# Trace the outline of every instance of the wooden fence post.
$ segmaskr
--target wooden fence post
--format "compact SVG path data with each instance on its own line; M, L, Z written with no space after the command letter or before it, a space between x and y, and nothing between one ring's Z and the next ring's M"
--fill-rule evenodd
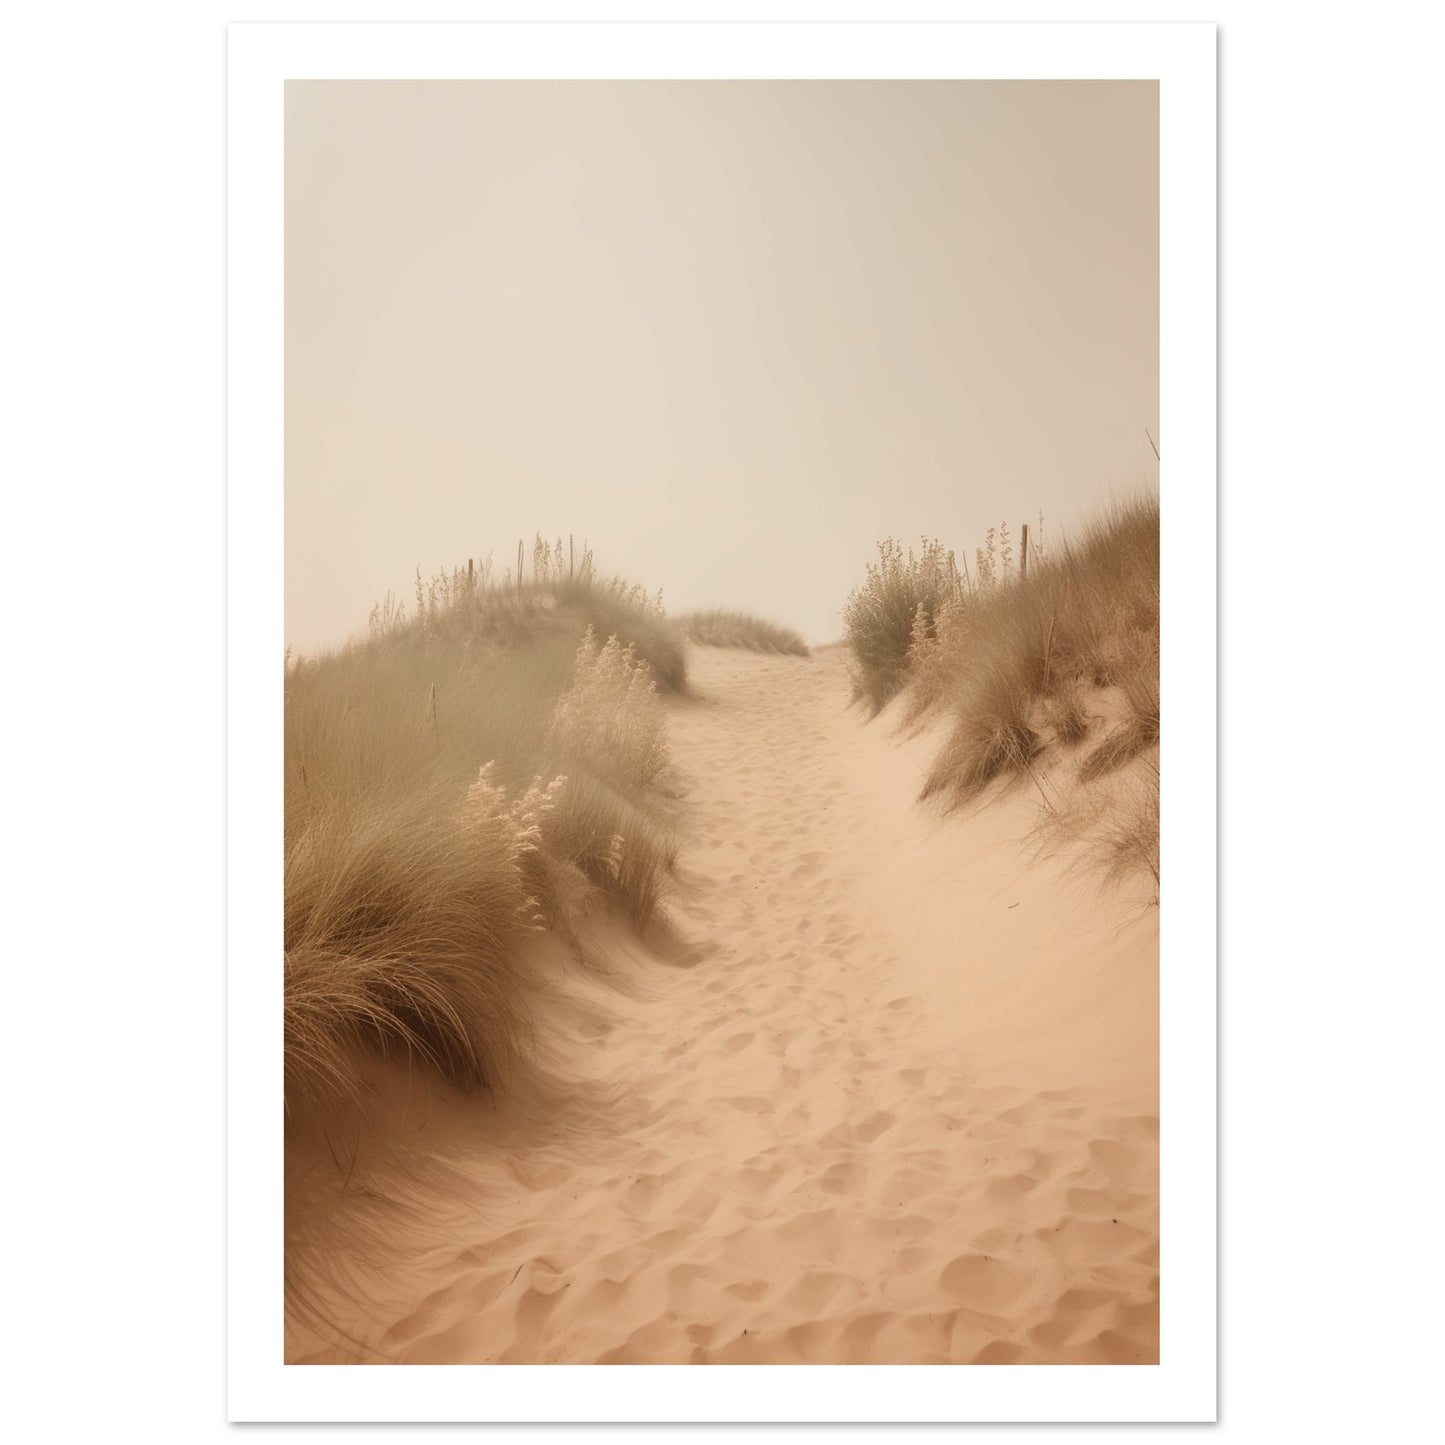
M1021 580L1026 580L1028 564L1029 529L1027 524L1023 524L1022 529L1020 562Z

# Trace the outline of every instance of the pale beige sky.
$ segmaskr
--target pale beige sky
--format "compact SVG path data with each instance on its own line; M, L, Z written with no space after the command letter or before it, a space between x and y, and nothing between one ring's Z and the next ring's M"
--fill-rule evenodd
M969 552L992 522L1036 519L1061 531L1108 498L1158 477L1145 426L1158 438L1158 90L1153 82L325 82L286 85L286 623L288 640L307 651L345 640L389 588L410 598L412 575L493 551L499 573L536 531L591 540L599 566L662 590L670 610L722 605L756 611L823 643L840 635L839 610L882 537L932 535Z

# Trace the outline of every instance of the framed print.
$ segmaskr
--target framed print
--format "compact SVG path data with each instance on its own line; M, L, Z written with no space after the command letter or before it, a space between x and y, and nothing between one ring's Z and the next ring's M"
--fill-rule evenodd
M561 24L233 26L229 33L229 1411L235 1420L1212 1420L1215 1408L1215 39L1210 25Z

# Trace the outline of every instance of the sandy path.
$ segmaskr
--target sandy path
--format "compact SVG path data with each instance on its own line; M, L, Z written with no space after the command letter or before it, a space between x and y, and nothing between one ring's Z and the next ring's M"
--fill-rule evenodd
M451 1161L400 1186L381 1164L355 1174L332 1226L362 1219L375 1196L406 1196L414 1223L389 1224L382 1199L361 1276L368 1302L347 1324L365 1349L348 1353L293 1333L287 1358L462 1362L1152 1362L1158 1359L1157 923L1020 848L1034 805L1021 794L972 814L933 818L914 803L927 742L902 743L850 710L841 654L795 660L700 649L693 668L701 701L677 705L671 737L686 798L676 921L695 947L679 966L631 952L645 997L611 1001L612 1020L576 1017L563 1045L589 1059L589 1076L545 1119L432 1090L411 1104L412 1124Z

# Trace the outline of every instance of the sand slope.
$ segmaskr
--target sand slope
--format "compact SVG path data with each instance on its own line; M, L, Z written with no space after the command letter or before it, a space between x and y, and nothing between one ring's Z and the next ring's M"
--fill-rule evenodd
M552 1028L560 1055L580 1062L569 1090L545 1109L458 1097L439 1085L391 1086L386 1150L370 1141L348 1158L345 1190L329 1163L305 1178L290 1213L291 1249L335 1278L319 1290L333 1338L293 1317L286 1347L290 1361L703 1363L1157 1362L1158 1349L1157 914L1097 894L1066 858L1038 864L1021 844L1038 804L1021 791L973 812L939 818L914 803L930 740L904 741L852 710L841 652L789 659L702 649L693 659L698 701L677 704L671 734L684 801L676 922L691 948L656 958L619 936L609 941L638 997L598 989L560 966Z

